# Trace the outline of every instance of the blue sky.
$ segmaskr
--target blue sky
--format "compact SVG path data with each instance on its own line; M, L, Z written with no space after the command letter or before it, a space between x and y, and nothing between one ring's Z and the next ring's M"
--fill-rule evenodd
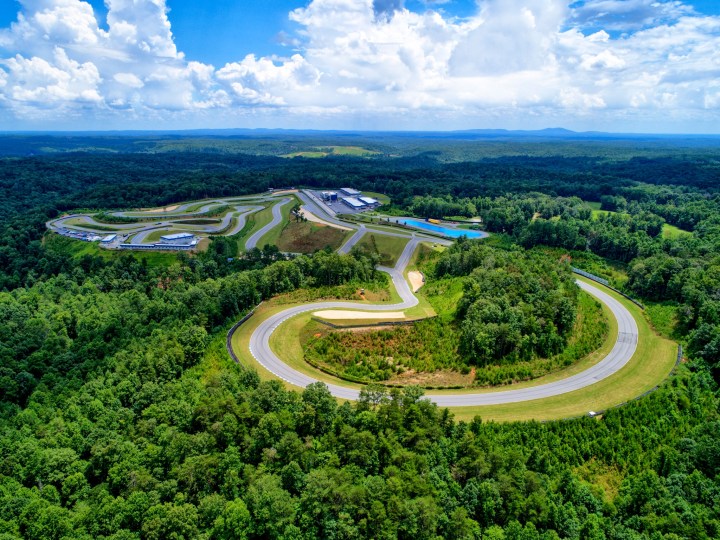
M718 133L720 124L720 7L718 0L579 0L212 0L6 0L0 3L0 124L7 129L117 129L229 127L271 127L353 129L395 129L538 128L560 126L581 130Z
M305 6L307 2L294 0L170 0L166 3L170 11L169 16L177 45L187 56L200 61L220 66L251 53L259 55L286 55L291 49L281 43L280 34L297 30L297 26L289 20L288 15L292 10ZM436 7L454 16L471 17L477 10L477 3L473 0L456 0ZM20 5L17 0L4 0L0 5L0 27L6 27L16 20ZM103 0L89 0L99 20L104 22L108 11ZM422 11L428 8L426 3L415 0L404 3L409 10Z

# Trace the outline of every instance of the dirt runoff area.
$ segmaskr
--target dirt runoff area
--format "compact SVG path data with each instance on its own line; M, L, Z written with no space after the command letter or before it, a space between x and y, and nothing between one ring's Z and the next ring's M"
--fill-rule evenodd
M142 211L147 212L171 212L179 208L179 204L175 204L177 205L174 205L163 207L154 208L142 209Z
M418 271L410 271L408 274L408 278L412 288L413 292L417 291L423 286L425 282L424 277L422 273Z
M302 213L307 220L311 222L328 226L338 229L348 231L352 230L351 228L345 227L330 223L320 218L308 210L304 205L301 209Z
M313 316L329 320L350 320L373 319L404 319L405 315L404 312L364 312L340 310L324 310L324 311L313 312Z

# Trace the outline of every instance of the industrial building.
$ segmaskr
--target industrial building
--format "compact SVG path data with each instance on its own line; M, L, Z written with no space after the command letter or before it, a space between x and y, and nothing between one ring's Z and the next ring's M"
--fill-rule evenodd
M334 191L323 191L322 193L321 191L322 199L325 201L334 202L338 200L338 193Z
M101 239L101 244L109 244L113 242L117 239L117 234L110 234Z
M340 189L341 193L349 197L356 197L362 194L361 193L361 192L354 189L345 187Z
M161 236L161 244L171 245L176 246L183 246L192 244L194 242L196 245L197 241L194 234L190 233L177 233L173 234Z
M122 250L162 250L166 251L175 250L189 250L195 248L199 240L195 239L192 244L167 244L163 243L149 244L134 244L130 243L124 244L119 244L118 248Z
M379 201L371 197L360 196L362 197L358 197L358 200L365 204L365 206L370 207L375 207L380 205Z
M351 208L357 210L365 208L366 204L362 202L358 199L354 197L343 197L342 202Z
M175 233L161 236L160 242L150 244L134 243L122 243L118 245L118 249L125 250L161 250L165 251L178 250L184 251L194 249L201 240L192 233Z

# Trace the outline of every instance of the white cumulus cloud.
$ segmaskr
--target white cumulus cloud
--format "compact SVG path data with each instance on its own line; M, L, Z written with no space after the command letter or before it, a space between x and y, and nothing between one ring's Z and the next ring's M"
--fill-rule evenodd
M29 118L61 119L73 110L103 118L152 119L154 126L180 118L198 126L247 119L260 125L280 119L298 126L314 118L328 127L358 126L385 127L477 127L501 123L539 127L565 122L570 127L595 122L602 126L656 127L669 118L685 131L691 125L720 126L720 17L704 16L680 0L479 0L476 14L464 20L441 11L444 1L426 1L422 13L408 9L403 0L312 0L287 15L299 30L282 38L294 51L286 57L265 57L253 53L216 67L188 57L176 47L166 0L106 0L107 20L101 25L85 0L21 0L17 21L0 32L0 109L15 116L19 125Z

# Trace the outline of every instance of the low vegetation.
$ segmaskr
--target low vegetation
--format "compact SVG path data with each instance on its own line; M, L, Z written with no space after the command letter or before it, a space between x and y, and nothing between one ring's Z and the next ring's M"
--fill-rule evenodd
M312 253L318 250L328 248L332 250L338 249L343 243L347 237L347 232L336 228L306 221L296 221L291 219L284 226L275 244L282 252L301 253Z
M396 264L403 250L409 241L408 238L393 237L369 232L364 235L354 247L362 253L375 259L381 265L392 267Z
M460 353L475 365L480 367L496 363L510 363L559 354L566 345L575 323L578 291L568 265L538 253L518 251L511 252L490 248L477 241L460 240L443 253L435 265L434 277L463 276L463 294L459 301L455 316L460 332Z
M279 159L270 155L337 144L330 137L287 134L263 139L124 137L17 135L1 138L0 151L13 157L0 159L0 412L0 538L130 540L172 538L394 539L477 538L516 540L720 539L720 398L720 302L720 203L717 141L582 141L480 140L387 135L382 139L384 159ZM348 185L362 190L383 191L392 197L392 212L406 214L420 196L434 213L445 204L458 217L474 212L494 234L489 240L510 267L518 253L541 251L549 262L570 254L572 263L604 276L648 305L647 314L617 295L637 320L640 334L636 356L622 371L589 387L541 401L447 410L424 401L422 389L366 386L358 403L338 403L321 383L296 392L227 357L225 332L260 299L295 295L298 301L335 294L350 296L378 278L368 259L320 253L288 262L274 246L240 253L238 238L213 238L205 254L111 253L91 244L46 234L45 223L72 209L158 208L184 201L266 192L267 187ZM441 323L454 321L453 308L464 294L465 275L438 278L428 273ZM663 384L675 361L677 344L655 335L650 326L685 343L686 362ZM583 200L601 201L599 210L617 213L596 218ZM352 135L343 144L371 147L374 140ZM592 419L587 412L630 402ZM692 233L666 237L667 224Z
M281 156L287 158L304 157L302 158L324 158L330 156L370 157L375 156L380 154L380 152L357 146L328 146L324 147L319 147L311 149L292 152Z
M379 382L386 384L420 384L429 387L447 386L441 381L446 381L451 373L460 374L453 379L453 386L494 386L534 379L572 365L601 346L608 334L608 323L599 304L586 294L580 293L578 315L567 345L560 353L547 358L535 358L525 361L509 361L476 367L472 359L460 354L461 334L456 323L444 317L437 317L419 321L409 326L396 326L356 328L349 330L335 330L321 323L312 321L302 330L301 340L306 360L315 366L322 366L343 377L356 381ZM431 286L435 291L446 289L448 283ZM430 300L433 305L439 304L430 292Z

